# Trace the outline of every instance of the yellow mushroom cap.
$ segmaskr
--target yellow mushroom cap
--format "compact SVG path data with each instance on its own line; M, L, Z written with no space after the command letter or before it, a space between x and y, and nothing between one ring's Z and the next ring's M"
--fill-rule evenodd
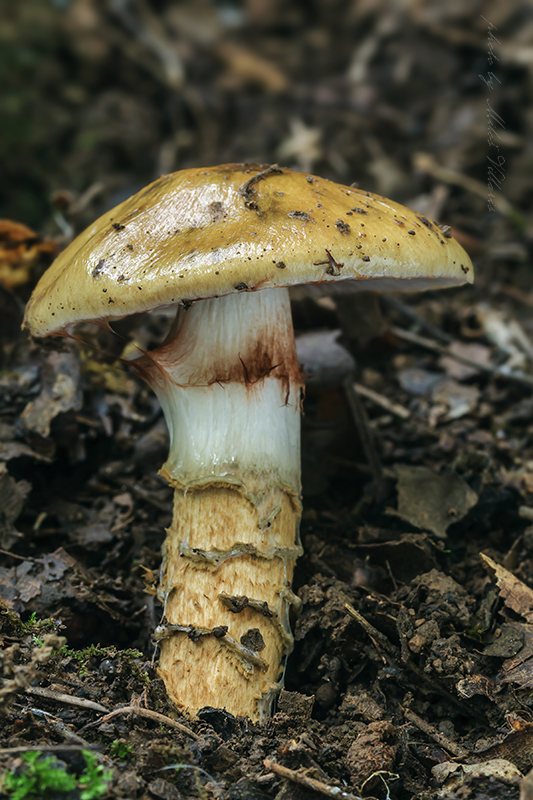
M266 288L349 280L362 282L357 287L376 290L436 288L473 281L472 263L460 245L431 221L401 205L367 192L278 166L231 164L204 169L190 169L163 176L107 213L84 231L62 252L39 281L28 304L24 324L35 336L46 336L77 322L107 320L171 304Z

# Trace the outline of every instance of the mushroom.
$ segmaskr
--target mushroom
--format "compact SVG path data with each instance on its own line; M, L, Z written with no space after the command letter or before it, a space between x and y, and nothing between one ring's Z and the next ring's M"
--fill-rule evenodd
M308 282L325 286L342 280L364 290L421 289L454 286L474 280L469 257L444 229L401 205L364 191L276 166L232 164L205 169L188 169L162 177L98 219L61 253L39 282L27 306L24 325L37 337L66 333L69 326L85 320L105 325L122 316L173 304L178 312L165 343L132 362L158 395L170 432L170 453L161 473L175 490L173 521L166 533L160 586L165 615L155 634L161 648L159 669L174 705L191 715L207 705L258 720L267 716L282 684L285 660L293 645L288 613L297 600L290 588L294 565L300 553L300 409L303 385L295 350L288 287Z

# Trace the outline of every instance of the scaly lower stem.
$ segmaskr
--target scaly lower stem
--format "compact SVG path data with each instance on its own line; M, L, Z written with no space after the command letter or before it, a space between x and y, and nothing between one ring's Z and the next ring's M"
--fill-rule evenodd
M175 489L173 521L165 541L161 588L165 616L156 633L161 645L160 671L174 704L191 714L208 705L259 720L268 714L281 682L286 658L292 646L288 611L295 598L290 589L295 561L299 554L300 482L299 421L301 381L296 356L287 289L275 289L201 301L186 311L180 311L171 339L161 348L141 359L138 365L159 395L171 433L170 454L162 472Z

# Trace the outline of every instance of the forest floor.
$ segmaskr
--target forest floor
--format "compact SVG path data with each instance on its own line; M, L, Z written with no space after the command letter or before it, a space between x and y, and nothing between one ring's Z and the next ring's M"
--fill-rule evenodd
M533 685L533 257L531 67L533 16L529 4L501 2L443 3L346 2L312 3L251 0L240 5L203 2L43 3L32 0L2 11L0 72L3 76L0 217L30 226L38 235L19 239L16 225L0 227L0 671L1 797L16 797L274 800L328 797L467 800L533 799ZM302 605L293 622L295 644L275 714L261 725L207 708L194 721L179 715L167 700L151 638L162 611L155 595L165 528L171 520L172 492L158 474L169 445L161 410L151 391L119 362L125 340L82 328L79 342L33 340L20 329L25 301L51 257L98 215L162 173L186 167L245 161L283 164L392 197L450 228L475 262L476 284L449 291L359 299L294 292L293 311L299 351L313 378L307 386L303 427L303 554L293 583ZM128 335L144 348L162 342L169 316L155 313L135 322ZM347 382L345 364L353 357L355 371ZM37 749L51 760L31 761ZM60 792L58 774L70 778Z

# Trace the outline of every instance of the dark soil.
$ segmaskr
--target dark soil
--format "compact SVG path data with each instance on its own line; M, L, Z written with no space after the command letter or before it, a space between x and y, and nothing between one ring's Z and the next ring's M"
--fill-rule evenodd
M38 749L79 778L84 766L82 751L92 749L110 774L105 797L143 800L201 798L248 800L319 797L468 800L533 798L533 710L533 274L533 117L531 112L533 13L530 3L498 1L396 3L392 0L245 0L239 3L191 0L26 0L5 4L0 13L0 217L14 222L0 228L0 433L1 761L4 797L9 795L5 775L25 773L24 753ZM263 726L208 708L194 722L179 716L166 698L151 637L161 613L155 594L164 530L170 519L172 494L157 473L166 456L168 434L152 393L117 361L131 340L145 348L161 343L170 320L165 312L124 322L116 335L79 328L79 341L32 341L20 329L24 303L53 254L95 218L163 172L194 166L246 162L279 163L386 195L449 227L476 264L476 286L445 292L360 299L294 292L294 319L308 379L303 430L304 508L301 557L294 582L302 606L294 621L295 643L276 713ZM26 797L81 797L81 787L67 794L52 791ZM359 394L351 389L352 354Z

